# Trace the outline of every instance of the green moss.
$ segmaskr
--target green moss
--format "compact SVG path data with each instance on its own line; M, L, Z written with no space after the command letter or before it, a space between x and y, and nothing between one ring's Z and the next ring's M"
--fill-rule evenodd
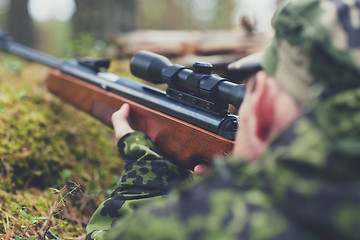
M4 90L0 95L0 108L4 110L0 115L0 158L9 168L10 177L14 187L18 189L34 186L44 188L55 185L62 176L62 172L67 169L73 169L81 165L83 171L78 171L74 177L86 186L86 181L91 181L88 176L95 176L99 168L107 169L108 173L117 174L121 171L120 162L114 143L112 130L90 117L46 92L42 83L39 79L44 79L47 72L47 68L32 64L26 66L20 74L21 78L12 74L8 73L6 77L2 77L0 83ZM108 179L100 179L99 184L109 183L113 180L112 176ZM40 73L37 77L26 77L33 75L33 72ZM1 72L6 76L6 71L2 70ZM21 81L27 82L21 85ZM26 81L32 81L31 85ZM108 174L102 174L103 178Z
M20 207L31 216L48 216L57 197L48 193L48 187L54 187L61 188L71 180L81 184L82 192L87 194L78 193L70 198L66 205L67 211L84 219L82 225L75 221L67 221L60 218L53 218L51 222L51 230L64 238L70 238L76 236L84 236L83 226L99 204L114 187L122 170L122 163L117 152L112 130L96 120L47 92L43 82L50 69L38 64L29 63L16 59L2 61L5 57L0 55L0 217L0 234L5 233L6 223L10 226L12 234L22 236L23 232L21 225L27 225L27 220L19 212ZM123 63L116 62L112 66L112 72L116 71L120 75L130 76Z

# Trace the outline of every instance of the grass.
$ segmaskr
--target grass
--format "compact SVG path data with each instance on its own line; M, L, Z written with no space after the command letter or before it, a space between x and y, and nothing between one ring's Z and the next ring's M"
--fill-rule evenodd
M84 228L93 212L115 186L122 169L122 163L117 152L112 130L86 114L65 103L46 91L43 81L51 69L38 64L25 62L12 56L6 55L0 55L0 239L30 239L34 236L40 236L44 223L48 220L49 232L63 239L84 239ZM126 62L114 62L110 71L125 77L130 76ZM54 205L58 202L59 211L54 212ZM58 193L53 195L54 189L60 189ZM60 193L67 198L61 201ZM75 181L77 188L73 192Z

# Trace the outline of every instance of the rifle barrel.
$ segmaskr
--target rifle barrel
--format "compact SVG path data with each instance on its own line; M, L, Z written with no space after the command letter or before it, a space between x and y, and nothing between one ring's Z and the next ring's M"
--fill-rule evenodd
M29 60L43 64L53 68L60 69L63 63L64 62L59 59L41 52L31 48L25 46L15 42L8 36L6 32L2 31L0 31L0 49L7 52L20 56Z

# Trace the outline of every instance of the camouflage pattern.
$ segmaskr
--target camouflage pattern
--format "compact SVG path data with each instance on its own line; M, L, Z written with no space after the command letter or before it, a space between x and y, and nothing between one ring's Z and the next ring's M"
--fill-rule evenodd
M291 2L280 9L273 19L272 23L275 30L275 37L271 46L261 55L254 59L252 56L232 64L229 68L238 68L247 63L247 60L252 62L261 61L262 68L276 80L282 88L292 95L300 104L316 98L330 96L347 89L359 86L360 72L360 5L359 0L303 0Z
M250 164L234 157L214 160L215 172L198 182L185 182L170 192L166 197L160 197L170 189L169 183L186 178L186 174L179 168L164 159L154 150L151 142L140 133L136 133L126 136L120 149L127 160L122 181L111 197L96 211L87 228L88 239L290 239L360 239L360 175L357 171L360 167L360 64L360 0L303 0L291 2L279 11L273 21L276 34L273 44L264 55L263 68L277 79L279 84L303 105L303 114L278 136L274 140L259 161ZM158 162L164 167L164 171L157 169L152 165ZM134 211L140 204L144 204L139 210ZM152 184L155 178L159 184Z
M163 159L154 146L150 138L140 132L134 132L124 136L118 143L119 152L126 163L118 186L108 199L101 204L95 212L89 222L86 229L88 234L86 239L108 239L103 237L107 230L111 228L116 220L132 214L134 210L144 203L151 200L155 200L168 192L176 182L186 179L189 175L189 171L177 167L169 161Z

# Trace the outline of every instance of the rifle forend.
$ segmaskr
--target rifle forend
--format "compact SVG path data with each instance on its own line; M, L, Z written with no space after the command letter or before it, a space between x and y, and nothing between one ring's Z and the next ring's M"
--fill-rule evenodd
M124 103L131 104L131 124L134 129L145 132L155 143L164 155L191 169L197 164L205 159L210 159L215 155L225 154L231 152L238 121L237 116L230 114L227 110L229 102L238 107L242 100L244 93L244 87L210 73L210 65L195 63L194 72L182 66L172 64L168 59L162 56L147 52L142 52L135 54L131 61L130 67L134 75L156 83L167 82L168 87L166 92L153 87L100 70L109 67L110 60L78 59L63 61L12 41L4 32L0 32L0 49L46 65L56 69L51 72L45 81L49 91L111 126L111 115Z

